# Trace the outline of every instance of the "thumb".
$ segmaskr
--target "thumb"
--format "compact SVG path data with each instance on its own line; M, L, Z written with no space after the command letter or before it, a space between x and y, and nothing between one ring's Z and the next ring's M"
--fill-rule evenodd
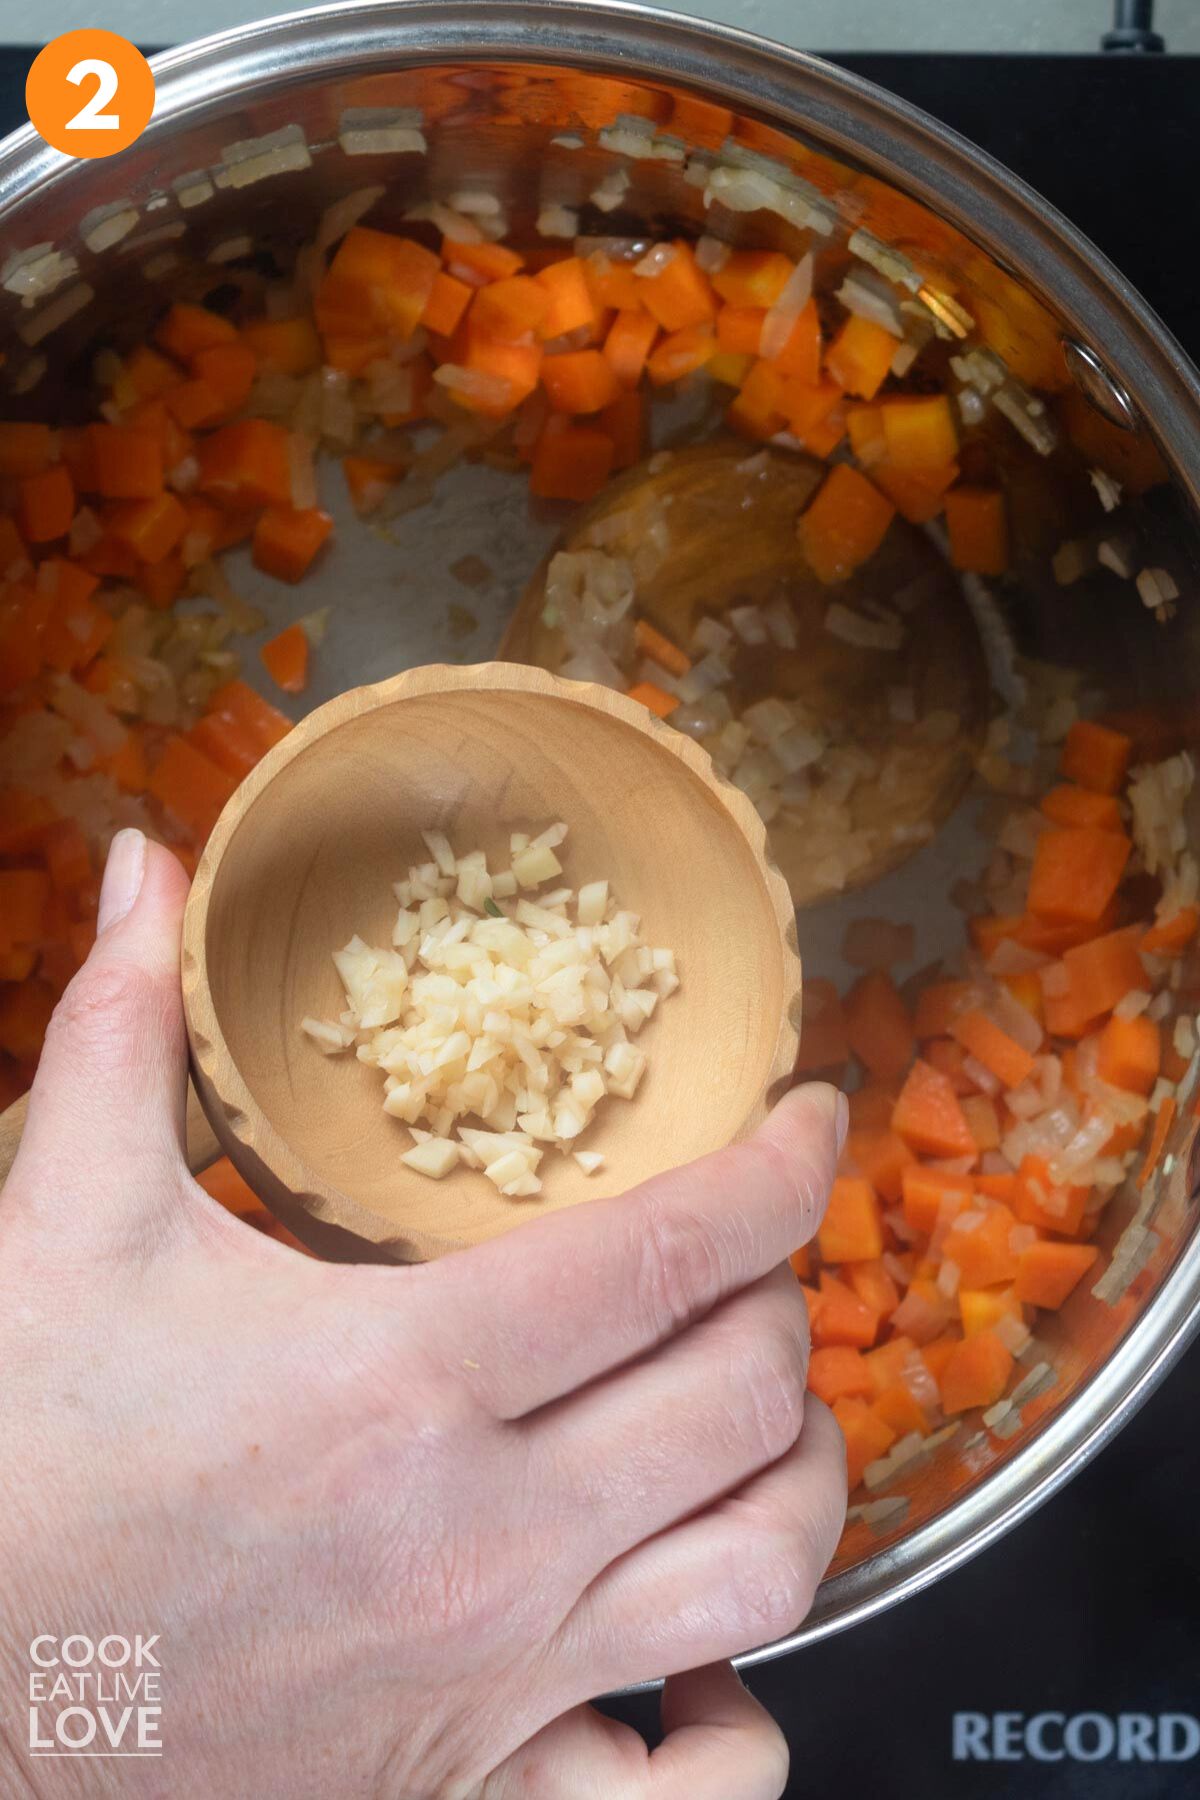
M177 859L136 830L125 829L113 837L99 900L98 935L89 957L66 989L51 1021L29 1103L28 1118L12 1179L38 1171L38 1193L75 1204L83 1191L93 1197L106 1170L122 1171L124 1188L133 1192L132 1168L149 1158L175 1164L182 1153L187 1065L179 970L181 920L189 882Z

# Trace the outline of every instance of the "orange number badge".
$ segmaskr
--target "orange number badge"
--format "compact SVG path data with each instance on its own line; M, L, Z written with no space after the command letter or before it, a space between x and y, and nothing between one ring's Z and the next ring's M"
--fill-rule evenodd
M124 37L103 29L80 29L63 34L44 47L30 69L26 84L26 105L31 124L48 144L71 157L90 158L108 157L132 145L150 121L155 99L154 76L144 55Z

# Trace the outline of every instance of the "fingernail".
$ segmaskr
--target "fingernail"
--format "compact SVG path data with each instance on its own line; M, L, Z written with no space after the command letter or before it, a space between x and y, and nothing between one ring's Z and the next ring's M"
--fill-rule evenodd
M847 1096L838 1089L837 1094L835 1114L835 1125L838 1155L840 1156L844 1147L849 1127L849 1108Z
M104 872L98 907L97 931L101 933L124 918L134 905L142 884L146 863L147 841L142 832L134 828L124 828L115 835L111 844Z

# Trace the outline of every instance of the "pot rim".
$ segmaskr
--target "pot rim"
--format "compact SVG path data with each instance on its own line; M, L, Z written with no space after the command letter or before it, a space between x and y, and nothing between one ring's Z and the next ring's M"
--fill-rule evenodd
M338 68L473 62L541 63L657 80L688 87L826 148L894 183L944 218L1035 293L1084 343L1103 347L1103 363L1134 400L1192 507L1200 506L1200 376L1176 340L1124 276L1066 219L1004 166L916 108L837 66L738 29L613 0L349 0L227 30L154 56L157 102L146 138L245 95ZM778 1656L873 1616L961 1565L1027 1516L1108 1442L1168 1371L1200 1327L1200 1232L1193 1231L1153 1298L1101 1368L1066 1400L1033 1437L929 1523L825 1582L804 1628L738 1660L743 1666ZM73 160L51 150L28 125L0 142L0 226L37 193L72 177Z

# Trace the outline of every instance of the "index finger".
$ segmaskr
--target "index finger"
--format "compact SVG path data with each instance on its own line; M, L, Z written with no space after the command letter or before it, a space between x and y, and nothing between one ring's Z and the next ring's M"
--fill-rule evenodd
M845 1132L847 1102L835 1087L815 1082L787 1093L751 1140L654 1178L620 1198L590 1202L541 1219L491 1242L453 1256L432 1267L432 1336L453 1367L467 1371L475 1394L500 1417L517 1418L650 1350L690 1326L726 1297L769 1272L814 1235L821 1221Z

